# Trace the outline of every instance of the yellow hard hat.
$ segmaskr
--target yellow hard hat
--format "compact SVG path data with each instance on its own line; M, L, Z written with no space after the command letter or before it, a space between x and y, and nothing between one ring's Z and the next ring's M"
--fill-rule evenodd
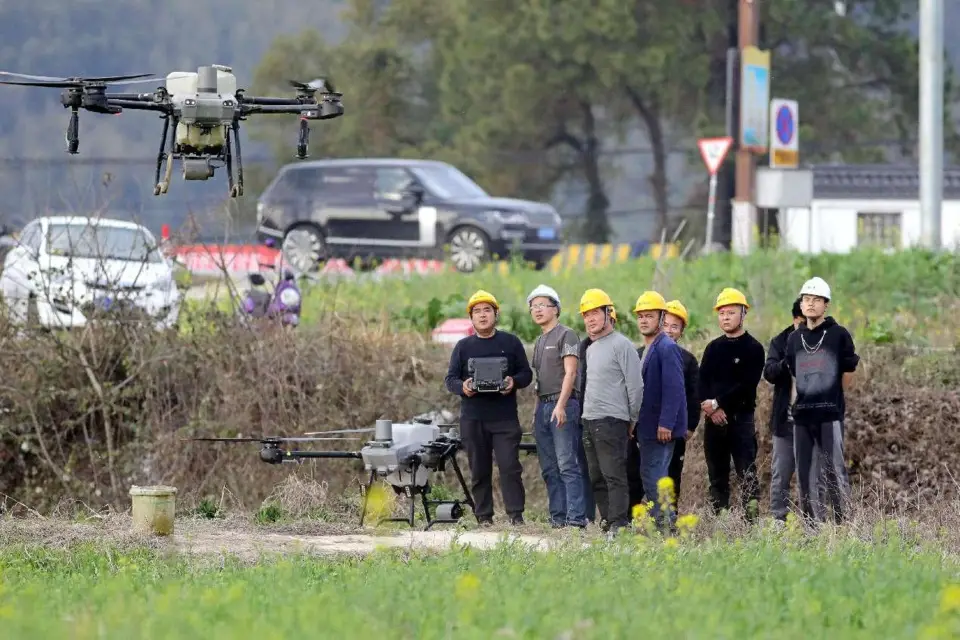
M615 322L617 321L617 314L615 308L611 307L610 311L610 315L611 319Z
M586 290L581 298L579 308L581 315L591 310L602 307L613 307L613 301L607 293L600 289L595 288Z
M683 322L685 327L689 322L688 313L684 305L678 300L671 300L666 305L666 310L667 312L680 318Z
M499 305L496 298L490 293L484 290L477 290L470 298L467 304L467 314L470 315L473 309L477 304L484 303L488 303L493 306L495 310L499 311Z
M748 310L750 307L744 294L737 289L728 287L723 289L718 296L714 308L715 311L724 306L731 305L741 305Z
M634 314L644 311L667 311L667 306L665 298L659 293L655 291L644 291L638 298L633 310Z

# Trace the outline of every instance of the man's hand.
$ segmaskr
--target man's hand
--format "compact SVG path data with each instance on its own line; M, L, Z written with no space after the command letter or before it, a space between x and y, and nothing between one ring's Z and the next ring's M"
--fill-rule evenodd
M629 428L629 439L634 439L635 433L635 424L631 424Z
M505 387L501 392L501 394L506 395L512 391L514 387L514 379L510 376L504 377Z
M551 415L551 421L555 420L558 428L562 428L563 425L566 421L566 416L565 407L558 403L555 407Z
M714 411L710 418L715 424L720 425L726 425L728 421L725 413L722 409L718 409Z
M465 396L470 397L474 396L477 392L471 388L472 378L469 378L464 381L462 386L462 390Z
M709 399L701 402L701 408L705 415L709 417L713 414L715 410L713 406L713 399Z
M662 443L666 443L672 441L672 431L662 426L658 426L657 437L658 441Z

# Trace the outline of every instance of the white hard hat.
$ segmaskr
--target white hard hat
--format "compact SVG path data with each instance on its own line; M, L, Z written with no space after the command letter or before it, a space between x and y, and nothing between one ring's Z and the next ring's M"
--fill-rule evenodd
M554 301L559 309L560 305L560 298L558 293L552 288L544 284L540 284L528 295L527 300L528 307L534 298L539 297L545 297Z
M821 277L813 277L805 282L801 289L799 294L800 296L807 295L819 296L828 301L831 299L831 291L829 286Z

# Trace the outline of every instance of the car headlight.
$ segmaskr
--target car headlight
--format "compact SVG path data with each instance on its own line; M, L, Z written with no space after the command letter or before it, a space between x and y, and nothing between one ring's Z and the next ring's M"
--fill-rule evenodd
M301 298L300 293L293 289L284 289L280 294L279 298L281 303L285 306L290 307L296 306L300 302Z
M499 223L509 225L526 225L530 223L525 213L519 212L508 212L495 210L491 210L484 213L490 218Z

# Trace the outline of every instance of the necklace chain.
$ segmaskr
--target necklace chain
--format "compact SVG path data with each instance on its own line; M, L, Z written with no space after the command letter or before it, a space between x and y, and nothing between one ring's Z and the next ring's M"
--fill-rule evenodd
M821 346L824 340L826 333L825 329L823 333L815 346L811 347L807 344L802 334L801 335L801 340L804 350L809 354L813 354L817 352Z

